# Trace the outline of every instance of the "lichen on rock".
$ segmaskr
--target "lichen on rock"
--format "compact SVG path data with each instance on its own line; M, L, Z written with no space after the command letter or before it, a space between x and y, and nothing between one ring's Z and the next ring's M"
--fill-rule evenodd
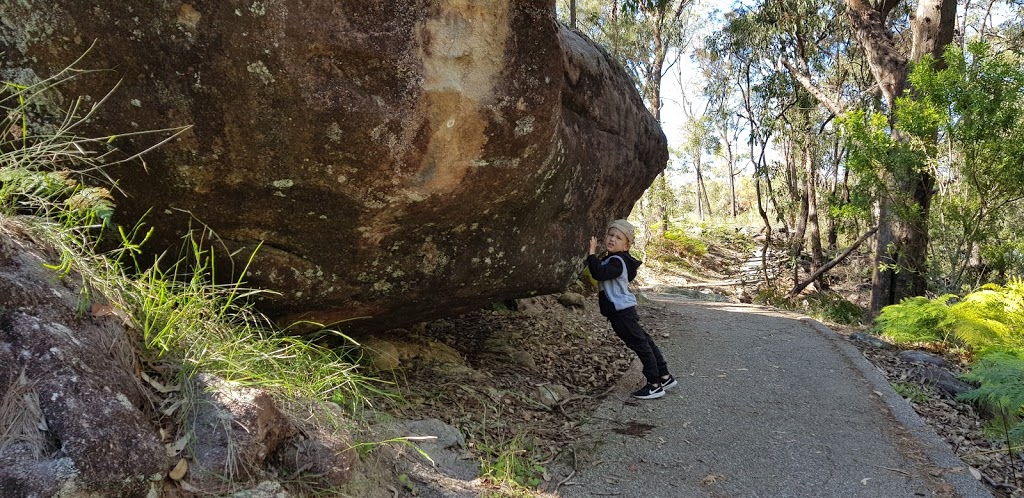
M5 14L0 25L0 72L50 75L78 57L96 40L82 65L101 70L68 82L61 95L102 96L120 80L120 88L81 132L103 134L191 125L191 130L147 156L147 168L127 163L109 171L123 190L115 220L129 226L141 219L158 229L147 246L154 254L179 245L181 235L198 221L210 228L240 271L259 244L246 283L280 292L261 296L260 308L284 324L301 320L381 330L473 310L495 301L560 291L579 271L587 240L610 219L624 216L668 161L666 138L620 66L598 46L556 22L551 2L443 0L410 3L315 0L299 10L283 2L167 2L154 5L136 0L99 8L87 0L24 3L2 0ZM139 152L152 144L137 136L123 136L116 143L127 153Z

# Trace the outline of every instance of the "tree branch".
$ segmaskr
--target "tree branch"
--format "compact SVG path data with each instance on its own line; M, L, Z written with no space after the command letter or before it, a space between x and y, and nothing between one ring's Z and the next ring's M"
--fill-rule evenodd
M785 57L780 57L780 61L805 89L821 103L832 113L838 115L842 114L842 107L825 93L822 89L815 85L808 74L798 69Z
M805 280L794 286L786 295L786 299L792 299L815 280L849 256L861 244L869 237L875 233L878 227L876 226L866 232L841 254L820 268Z

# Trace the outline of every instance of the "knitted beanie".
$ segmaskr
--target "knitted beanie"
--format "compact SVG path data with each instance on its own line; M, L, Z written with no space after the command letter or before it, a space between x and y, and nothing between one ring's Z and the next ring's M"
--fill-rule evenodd
M607 229L615 228L624 234L630 245L634 244L635 234L635 227L626 220L624 219L613 220L608 226Z

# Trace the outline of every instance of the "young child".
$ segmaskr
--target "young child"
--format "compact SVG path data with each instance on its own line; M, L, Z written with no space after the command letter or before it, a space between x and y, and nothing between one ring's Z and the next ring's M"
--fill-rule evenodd
M600 311L609 321L614 331L627 347L635 352L641 361L647 384L631 395L638 399L655 399L664 396L665 390L677 386L677 382L669 372L661 352L649 334L641 327L636 309L637 300L627 287L636 276L638 267L643 263L632 257L628 252L634 241L634 228L627 220L620 219L609 223L604 238L604 244L608 254L602 261L597 258L598 241L596 237L591 237L587 263L590 273L599 283L600 290L598 297Z

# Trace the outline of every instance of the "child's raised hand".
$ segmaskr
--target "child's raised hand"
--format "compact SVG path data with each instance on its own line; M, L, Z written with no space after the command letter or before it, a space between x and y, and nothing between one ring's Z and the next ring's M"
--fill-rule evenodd
M596 254L598 245L597 238L596 236L591 236L590 241L589 254Z

